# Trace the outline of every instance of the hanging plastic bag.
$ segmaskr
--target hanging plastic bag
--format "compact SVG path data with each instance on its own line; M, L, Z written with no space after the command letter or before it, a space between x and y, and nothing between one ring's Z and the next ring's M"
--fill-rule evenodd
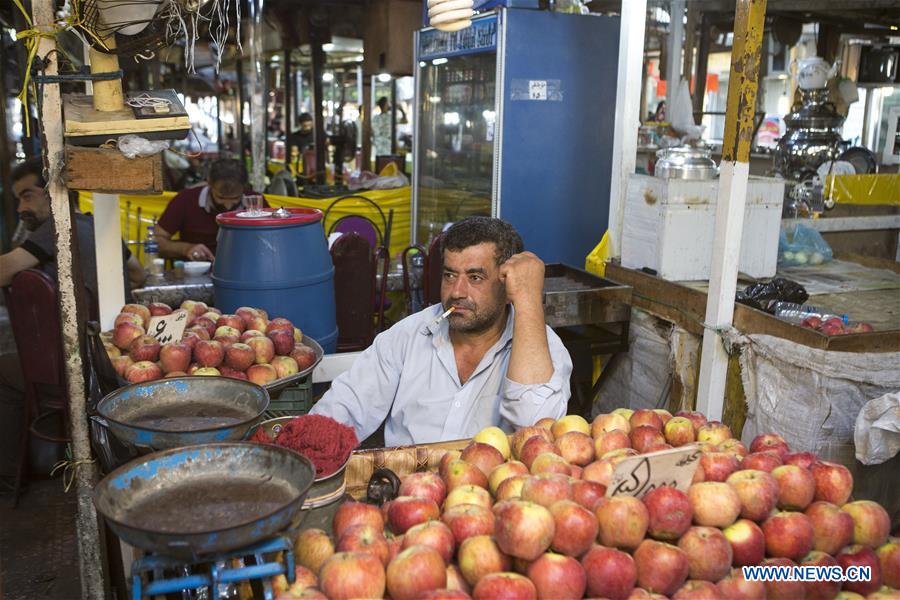
M120 137L117 142L117 147L122 154L127 158L132 159L138 157L145 157L155 155L169 148L169 142L165 140L160 140L152 141L137 135L129 134Z
M831 261L833 257L832 249L818 231L799 222L791 232L782 228L779 239L778 266L793 266L816 265Z
M680 79L675 88L674 93L668 108L672 129L684 136L683 141L687 141L697 139L701 137L705 127L696 125L693 113L693 106L690 94L689 85L686 80Z

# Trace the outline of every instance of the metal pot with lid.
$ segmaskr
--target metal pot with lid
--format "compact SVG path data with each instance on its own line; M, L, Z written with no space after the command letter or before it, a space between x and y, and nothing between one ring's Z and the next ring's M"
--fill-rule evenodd
M663 149L656 152L657 160L654 173L657 177L673 179L698 180L706 180L715 178L718 173L718 169L709 149L683 146Z
M775 151L774 160L775 170L785 177L798 180L803 179L805 174L815 171L820 165L829 160L835 160L842 151L844 144L841 133L844 117L837 112L833 104L827 101L828 89L819 90L801 90L802 103L784 117L787 131L779 141Z

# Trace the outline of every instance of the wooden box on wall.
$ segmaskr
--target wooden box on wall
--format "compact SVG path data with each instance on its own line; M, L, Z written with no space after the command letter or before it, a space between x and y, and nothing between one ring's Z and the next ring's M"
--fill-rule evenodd
M364 71L366 75L375 75L383 72L399 76L413 74L413 33L422 27L422 2L418 0L375 0L369 6L364 35Z

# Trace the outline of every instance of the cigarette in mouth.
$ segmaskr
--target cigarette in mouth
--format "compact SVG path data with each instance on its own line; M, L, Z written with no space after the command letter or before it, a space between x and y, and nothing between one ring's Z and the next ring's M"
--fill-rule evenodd
M435 319L434 324L438 324L447 317L454 311L456 307L455 306L451 306L450 308L445 311L445 312Z

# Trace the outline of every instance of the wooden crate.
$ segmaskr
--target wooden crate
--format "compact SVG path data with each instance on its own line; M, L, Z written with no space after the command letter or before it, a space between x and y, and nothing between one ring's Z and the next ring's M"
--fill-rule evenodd
M354 452L351 456L346 472L346 492L358 500L365 497L369 480L374 472L381 468L389 469L402 479L406 475L419 471L437 471L442 456L449 450L462 450L472 441L468 439L464 439L411 446L373 449Z
M163 191L162 155L129 159L116 149L83 147L67 145L66 150L66 165L65 172L66 184L68 189L109 193L158 193Z

